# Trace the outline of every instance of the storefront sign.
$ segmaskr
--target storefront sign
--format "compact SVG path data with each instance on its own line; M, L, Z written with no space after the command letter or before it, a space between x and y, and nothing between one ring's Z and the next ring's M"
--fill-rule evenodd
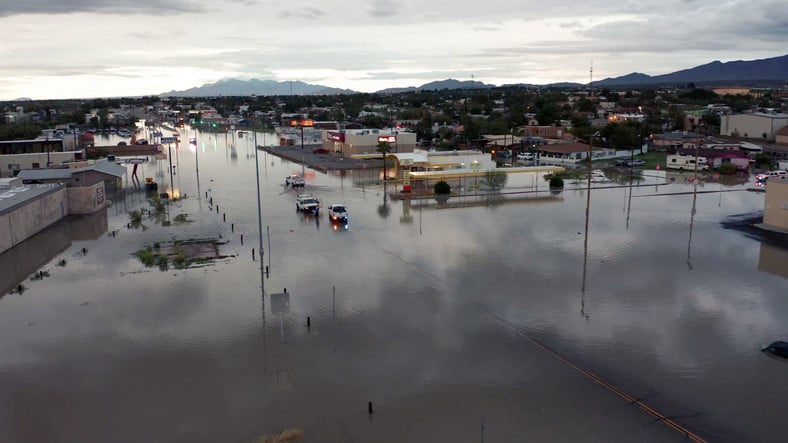
M378 143L385 143L383 142L390 143L396 143L396 138L395 134L390 136L381 136L377 137Z

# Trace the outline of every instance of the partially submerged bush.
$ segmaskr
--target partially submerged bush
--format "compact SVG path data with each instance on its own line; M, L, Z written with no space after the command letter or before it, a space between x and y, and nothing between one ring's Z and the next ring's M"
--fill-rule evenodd
M452 193L451 192L451 187L447 182L443 181L439 181L435 184L434 189L434 193L438 195L443 195Z
M550 180L549 185L550 188L563 188L564 184L563 179L557 176L553 176Z
M727 163L720 165L719 170L718 172L722 175L735 175L737 170L736 165L735 165L731 163Z

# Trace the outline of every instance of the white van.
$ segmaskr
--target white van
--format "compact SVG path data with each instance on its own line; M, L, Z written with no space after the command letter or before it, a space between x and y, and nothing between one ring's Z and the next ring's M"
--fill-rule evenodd
M706 157L700 157L676 155L667 155L666 166L668 168L683 170L694 170L696 167L696 159L697 161L697 169L703 171L710 169Z

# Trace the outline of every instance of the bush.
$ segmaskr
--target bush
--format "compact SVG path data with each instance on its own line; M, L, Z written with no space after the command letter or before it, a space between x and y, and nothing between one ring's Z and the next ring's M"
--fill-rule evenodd
M550 179L549 186L551 188L563 188L564 184L563 180L559 177L555 176Z
M757 165L771 166L773 161L772 157L768 154L764 154L763 153L759 154L755 154L755 161Z
M434 193L439 195L443 195L451 193L451 188L449 184L444 181L440 181L435 184L434 189Z
M735 175L737 171L737 169L735 165L731 163L725 163L720 166L718 172L722 175Z

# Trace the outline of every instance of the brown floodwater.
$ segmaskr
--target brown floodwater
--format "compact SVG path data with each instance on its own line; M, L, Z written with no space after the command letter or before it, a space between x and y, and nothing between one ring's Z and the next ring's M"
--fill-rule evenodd
M500 196L451 197L446 201L393 199L379 183L380 170L319 173L259 151L265 276L261 270L252 139L202 134L197 149L173 149L173 188L183 199L170 205L168 226L147 218L143 228L127 228L129 211L149 206L145 192L134 187L127 176L105 213L64 221L0 256L4 297L0 298L0 442L244 442L294 426L305 430L305 441L687 441L686 437L630 402L633 397L699 437L713 441L785 442L781 418L788 403L788 363L759 351L770 341L788 339L788 249L721 227L724 217L763 209L764 194L745 191L749 184L704 182L696 186L685 177L648 172L638 187L595 182L586 219L588 196L582 184L568 183L563 193L549 193L542 178L513 180ZM220 260L187 269L146 268L132 253L156 243L201 238L222 240ZM322 199L325 208L318 217L295 212L295 192L283 186L291 172L305 172L308 191ZM171 187L167 159L144 164L138 175L155 178L163 192ZM329 223L326 205L346 204L350 214L348 225ZM173 221L183 213L190 222Z

